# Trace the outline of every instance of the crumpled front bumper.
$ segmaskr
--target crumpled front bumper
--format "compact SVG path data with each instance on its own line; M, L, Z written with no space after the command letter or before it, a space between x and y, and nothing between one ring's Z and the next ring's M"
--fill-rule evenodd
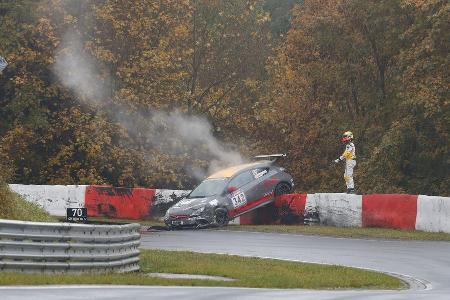
M182 218L169 216L169 217L164 219L166 226L171 227L205 227L211 225L212 220L209 219L204 216L193 216Z

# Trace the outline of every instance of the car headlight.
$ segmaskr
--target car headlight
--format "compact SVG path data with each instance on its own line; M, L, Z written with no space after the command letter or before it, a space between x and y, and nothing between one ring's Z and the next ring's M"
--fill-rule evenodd
M204 211L205 207L203 206L201 207L193 210L193 211L191 215L198 215Z

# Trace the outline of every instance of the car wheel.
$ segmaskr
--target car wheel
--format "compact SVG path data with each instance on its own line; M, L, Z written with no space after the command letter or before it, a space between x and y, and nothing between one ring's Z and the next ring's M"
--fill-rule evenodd
M279 196L285 194L287 194L291 192L291 187L288 183L282 182L275 187L274 194L275 196Z
M228 225L228 221L229 222L227 210L222 208L219 208L215 210L215 221L218 226L221 227Z

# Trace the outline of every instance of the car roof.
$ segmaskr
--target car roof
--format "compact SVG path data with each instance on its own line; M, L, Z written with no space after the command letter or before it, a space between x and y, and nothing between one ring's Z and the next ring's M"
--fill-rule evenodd
M273 162L269 161L259 161L257 162L256 162L244 164L233 166L219 171L210 175L207 179L223 178L227 178L231 177L240 172L246 169L250 169L256 167L267 167Z

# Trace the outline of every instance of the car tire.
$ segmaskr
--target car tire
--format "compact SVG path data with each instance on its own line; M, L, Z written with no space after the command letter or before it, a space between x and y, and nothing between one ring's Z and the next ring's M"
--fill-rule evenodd
M279 196L284 194L288 194L290 193L292 188L291 185L285 182L281 182L275 187L274 192L274 196Z
M217 208L215 211L215 216L214 214L215 222L218 225L216 226L222 227L228 225L229 219L227 210L223 208Z

